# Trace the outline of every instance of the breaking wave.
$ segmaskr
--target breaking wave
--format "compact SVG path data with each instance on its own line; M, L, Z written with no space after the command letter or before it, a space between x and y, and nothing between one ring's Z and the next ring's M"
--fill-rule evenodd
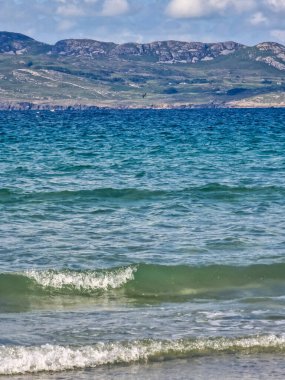
M86 291L115 289L120 287L129 281L134 279L134 272L136 271L136 267L124 267L126 268L121 268L110 271L87 271L83 272L69 271L56 272L51 270L45 271L36 271L34 270L26 272L26 276L31 279L44 288L62 289L67 288L84 292Z
M261 264L246 266L215 265L199 267L194 267L182 265L172 266L145 264L138 264L129 266L103 270L91 270L81 271L63 270L59 271L53 270L46 270L42 271L32 270L21 273L0 273L0 296L31 295L51 294L72 295L94 295L107 294L110 290L115 297L117 290L120 297L123 291L124 297L139 298L144 297L158 299L179 297L180 301L184 297L206 297L231 299L235 297L266 296L279 296L285 294L285 264Z
M72 346L63 346L47 344L46 345L29 347L23 346L0 346L0 375L12 375L30 373L35 373L47 371L54 372L69 370L92 368L103 365L110 365L126 363L164 360L201 355L212 355L232 353L285 353L285 338L274 335L267 336L245 337L232 339L228 338L199 339L193 340L163 341L147 340L127 342L99 343L94 345L82 346L78 347Z

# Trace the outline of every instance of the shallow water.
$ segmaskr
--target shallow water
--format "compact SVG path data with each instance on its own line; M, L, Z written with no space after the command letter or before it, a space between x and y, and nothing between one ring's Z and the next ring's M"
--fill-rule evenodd
M0 364L0 374L41 378L60 376L65 379L77 377L128 378L188 378L189 370L195 378L209 378L210 366L216 379L222 368L234 378L240 370L244 378L281 378L284 371L282 361L285 351L285 262L284 257L285 133L284 110L206 110L59 112L0 112ZM265 361L273 364L264 372Z

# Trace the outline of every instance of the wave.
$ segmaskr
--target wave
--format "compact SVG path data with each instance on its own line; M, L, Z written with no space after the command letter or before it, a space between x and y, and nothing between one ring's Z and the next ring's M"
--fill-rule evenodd
M118 295L135 299L139 298L166 299L198 298L202 297L221 298L231 299L235 297L268 296L277 296L284 295L285 287L285 264L260 264L245 266L214 265L199 267L194 267L182 265L172 266L145 264L139 264L104 270L93 270L80 271L64 270L60 271L50 270L39 271L33 270L20 273L0 273L0 296L19 295L35 295L50 294L93 296L112 292L112 296Z
M26 272L26 276L31 279L44 288L48 288L61 289L68 288L85 292L86 291L98 290L100 289L105 290L118 288L129 281L134 279L134 273L137 269L134 267L128 267L124 268L119 268L112 271L88 271L84 272L66 271L62 272L46 271L39 272L34 270Z
M90 200L111 199L134 200L148 199L154 197L159 197L167 194L169 192L162 190L153 190L129 188L120 189L112 188L99 188L95 189L75 190L48 191L42 192L26 192L26 193L15 191L8 189L0 189L0 202L4 203L7 202L15 202L19 201L32 202L53 201L55 202L81 200L86 201Z
M173 341L169 340L165 341L148 340L125 342L99 343L94 345L82 346L63 346L47 344L46 345L29 347L23 346L0 346L0 375L11 375L44 372L42 371L57 372L61 371L92 368L103 365L109 365L138 362L156 361L157 360L164 361L177 358L204 355L212 355L232 353L285 353L285 338L281 336L271 335L265 336L255 336L235 338L220 338L200 339L192 340L188 339Z
M63 294L92 294L99 291L106 291L118 288L130 281L134 279L135 266L116 268L112 270L84 271L78 271L64 270L60 271L50 270L45 270L41 271L31 270L21 273L4 273L0 274L0 295L2 294L7 295L7 293L32 294L38 294L38 295L46 293Z
M285 188L276 186L262 186L258 187L234 186L216 183L212 183L206 185L189 187L189 188L174 190L166 190L164 189L158 190L130 188L103 188L79 190L64 190L56 191L34 192L22 192L6 188L0 189L0 203L24 201L28 202L61 201L81 201L109 199L119 199L129 201L179 197L207 198L211 198L219 200L226 200L230 201L232 198L241 197L248 195L252 195L285 196Z

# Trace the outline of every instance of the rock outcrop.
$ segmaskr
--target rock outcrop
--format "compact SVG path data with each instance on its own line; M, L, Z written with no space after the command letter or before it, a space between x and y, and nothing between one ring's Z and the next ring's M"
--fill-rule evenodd
M26 54L31 53L35 54L46 53L50 50L50 46L47 44L39 42L29 37L19 33L4 32L0 32L0 54Z
M117 46L115 43L102 42L88 39L69 39L65 40L62 40L56 43L52 48L51 53L60 55L64 56L87 57L91 58L102 57L106 57L111 50Z
M170 63L194 63L203 60L211 60L221 55L225 55L233 53L244 46L234 42L225 42L208 44L197 42L164 41L160 41L144 44L132 43L118 44L87 40L70 39L57 42L52 49L52 54L90 58L103 57L115 59L130 59L139 57L152 60L157 62Z

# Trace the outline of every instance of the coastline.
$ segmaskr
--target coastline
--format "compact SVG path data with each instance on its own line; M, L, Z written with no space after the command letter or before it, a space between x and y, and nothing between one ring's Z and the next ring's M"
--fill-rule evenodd
M142 104L131 104L127 105L123 104L100 104L63 102L55 103L36 103L25 101L21 101L17 102L11 101L0 102L0 111L25 111L29 110L34 111L76 111L108 109L112 110L125 110L148 109L161 110L163 109L168 110L175 109L173 110L186 109L233 109L270 108L285 108L285 103L258 103L251 101L246 102L245 100L238 102L238 101L226 103L218 103L210 102L212 103L192 104L188 103L184 104L176 103L171 104L165 103L152 104L148 105Z

